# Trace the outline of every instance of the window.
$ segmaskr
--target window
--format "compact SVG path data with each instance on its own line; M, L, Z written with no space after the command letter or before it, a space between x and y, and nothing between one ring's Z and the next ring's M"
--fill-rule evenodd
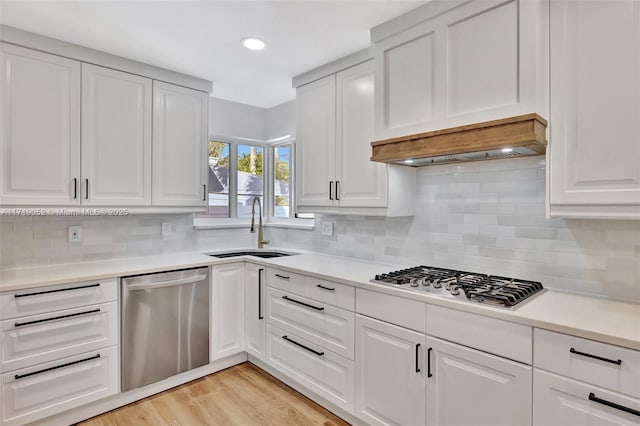
M216 138L209 141L209 174L208 181L209 195L207 212L197 215L196 225L204 227L221 224L245 223L250 218L255 197L259 198L262 204L263 216L267 222L276 222L283 226L298 218L313 219L313 214L295 215L294 209L293 172L294 144L289 141L275 145L255 144L221 138ZM298 221L295 226L313 226L313 221Z

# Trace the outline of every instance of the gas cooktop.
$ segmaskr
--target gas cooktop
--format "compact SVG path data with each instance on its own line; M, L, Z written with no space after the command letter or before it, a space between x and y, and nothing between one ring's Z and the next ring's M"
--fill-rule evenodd
M385 284L417 292L421 292L473 302L508 308L512 308L529 298L545 290L540 282L454 270L425 266L417 266L409 268L377 275L371 282L379 284Z

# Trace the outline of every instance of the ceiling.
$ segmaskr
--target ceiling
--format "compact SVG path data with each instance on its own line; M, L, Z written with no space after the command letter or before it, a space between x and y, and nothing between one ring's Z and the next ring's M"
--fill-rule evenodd
M295 98L291 83L292 77L368 46L370 28L421 5L427 1L384 0L316 1L242 1L46 1L0 0L0 22L14 27L214 81L212 96L265 108L274 106ZM259 52L250 51L241 46L240 39L245 36L256 36L267 42L267 48Z

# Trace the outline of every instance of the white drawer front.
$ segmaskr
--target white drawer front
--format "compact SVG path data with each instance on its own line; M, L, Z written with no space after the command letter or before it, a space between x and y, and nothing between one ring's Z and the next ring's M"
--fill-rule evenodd
M305 291L304 276L299 274L294 273L283 270L272 268L267 268L266 273L266 284L271 287L300 295L304 295Z
M490 353L532 365L532 327L469 313L441 307L434 305L429 305L427 309L427 334L436 337Z
M49 312L108 302L117 300L117 278L75 283L0 293L0 320Z
M267 293L267 318L268 322L286 330L293 332L313 342L350 359L354 359L354 327L355 317L354 313L299 296L288 293L276 289L268 288Z
M267 362L272 366L309 389L352 414L354 410L354 394L355 378L354 362L332 353L298 336L268 324L267 329Z
M640 400L634 398L553 374L534 369L533 384L533 426L586 426L636 426L640 424L640 416L624 410L626 408L640 413ZM619 407L612 407L606 403L614 403Z
M305 279L305 288L306 286L305 296L322 302L328 304L336 306L340 308L352 311L355 309L355 288L351 286L330 281L323 280L307 276Z
M1 375L2 389L3 421L8 425L18 425L33 421L117 393L119 388L118 353L117 346L97 351L93 351ZM36 373L25 377L20 376Z
M37 364L118 344L118 306L115 301L107 304L97 305L67 310L3 321L0 325L2 332L0 339L2 351L1 356L0 373Z
M633 350L554 332L538 329L534 329L534 366L592 384L640 398L640 351Z
M358 288L356 291L356 312L360 314L424 333L425 332L426 310L427 305L422 302L362 289Z

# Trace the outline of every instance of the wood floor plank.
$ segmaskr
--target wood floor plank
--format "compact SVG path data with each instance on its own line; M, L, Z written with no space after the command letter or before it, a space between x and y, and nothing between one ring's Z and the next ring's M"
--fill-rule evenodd
M292 425L343 426L349 424L252 364L246 362L155 395L93 418L79 424L81 426L119 426L136 425L163 426L236 425L240 426L263 425L283 426Z

